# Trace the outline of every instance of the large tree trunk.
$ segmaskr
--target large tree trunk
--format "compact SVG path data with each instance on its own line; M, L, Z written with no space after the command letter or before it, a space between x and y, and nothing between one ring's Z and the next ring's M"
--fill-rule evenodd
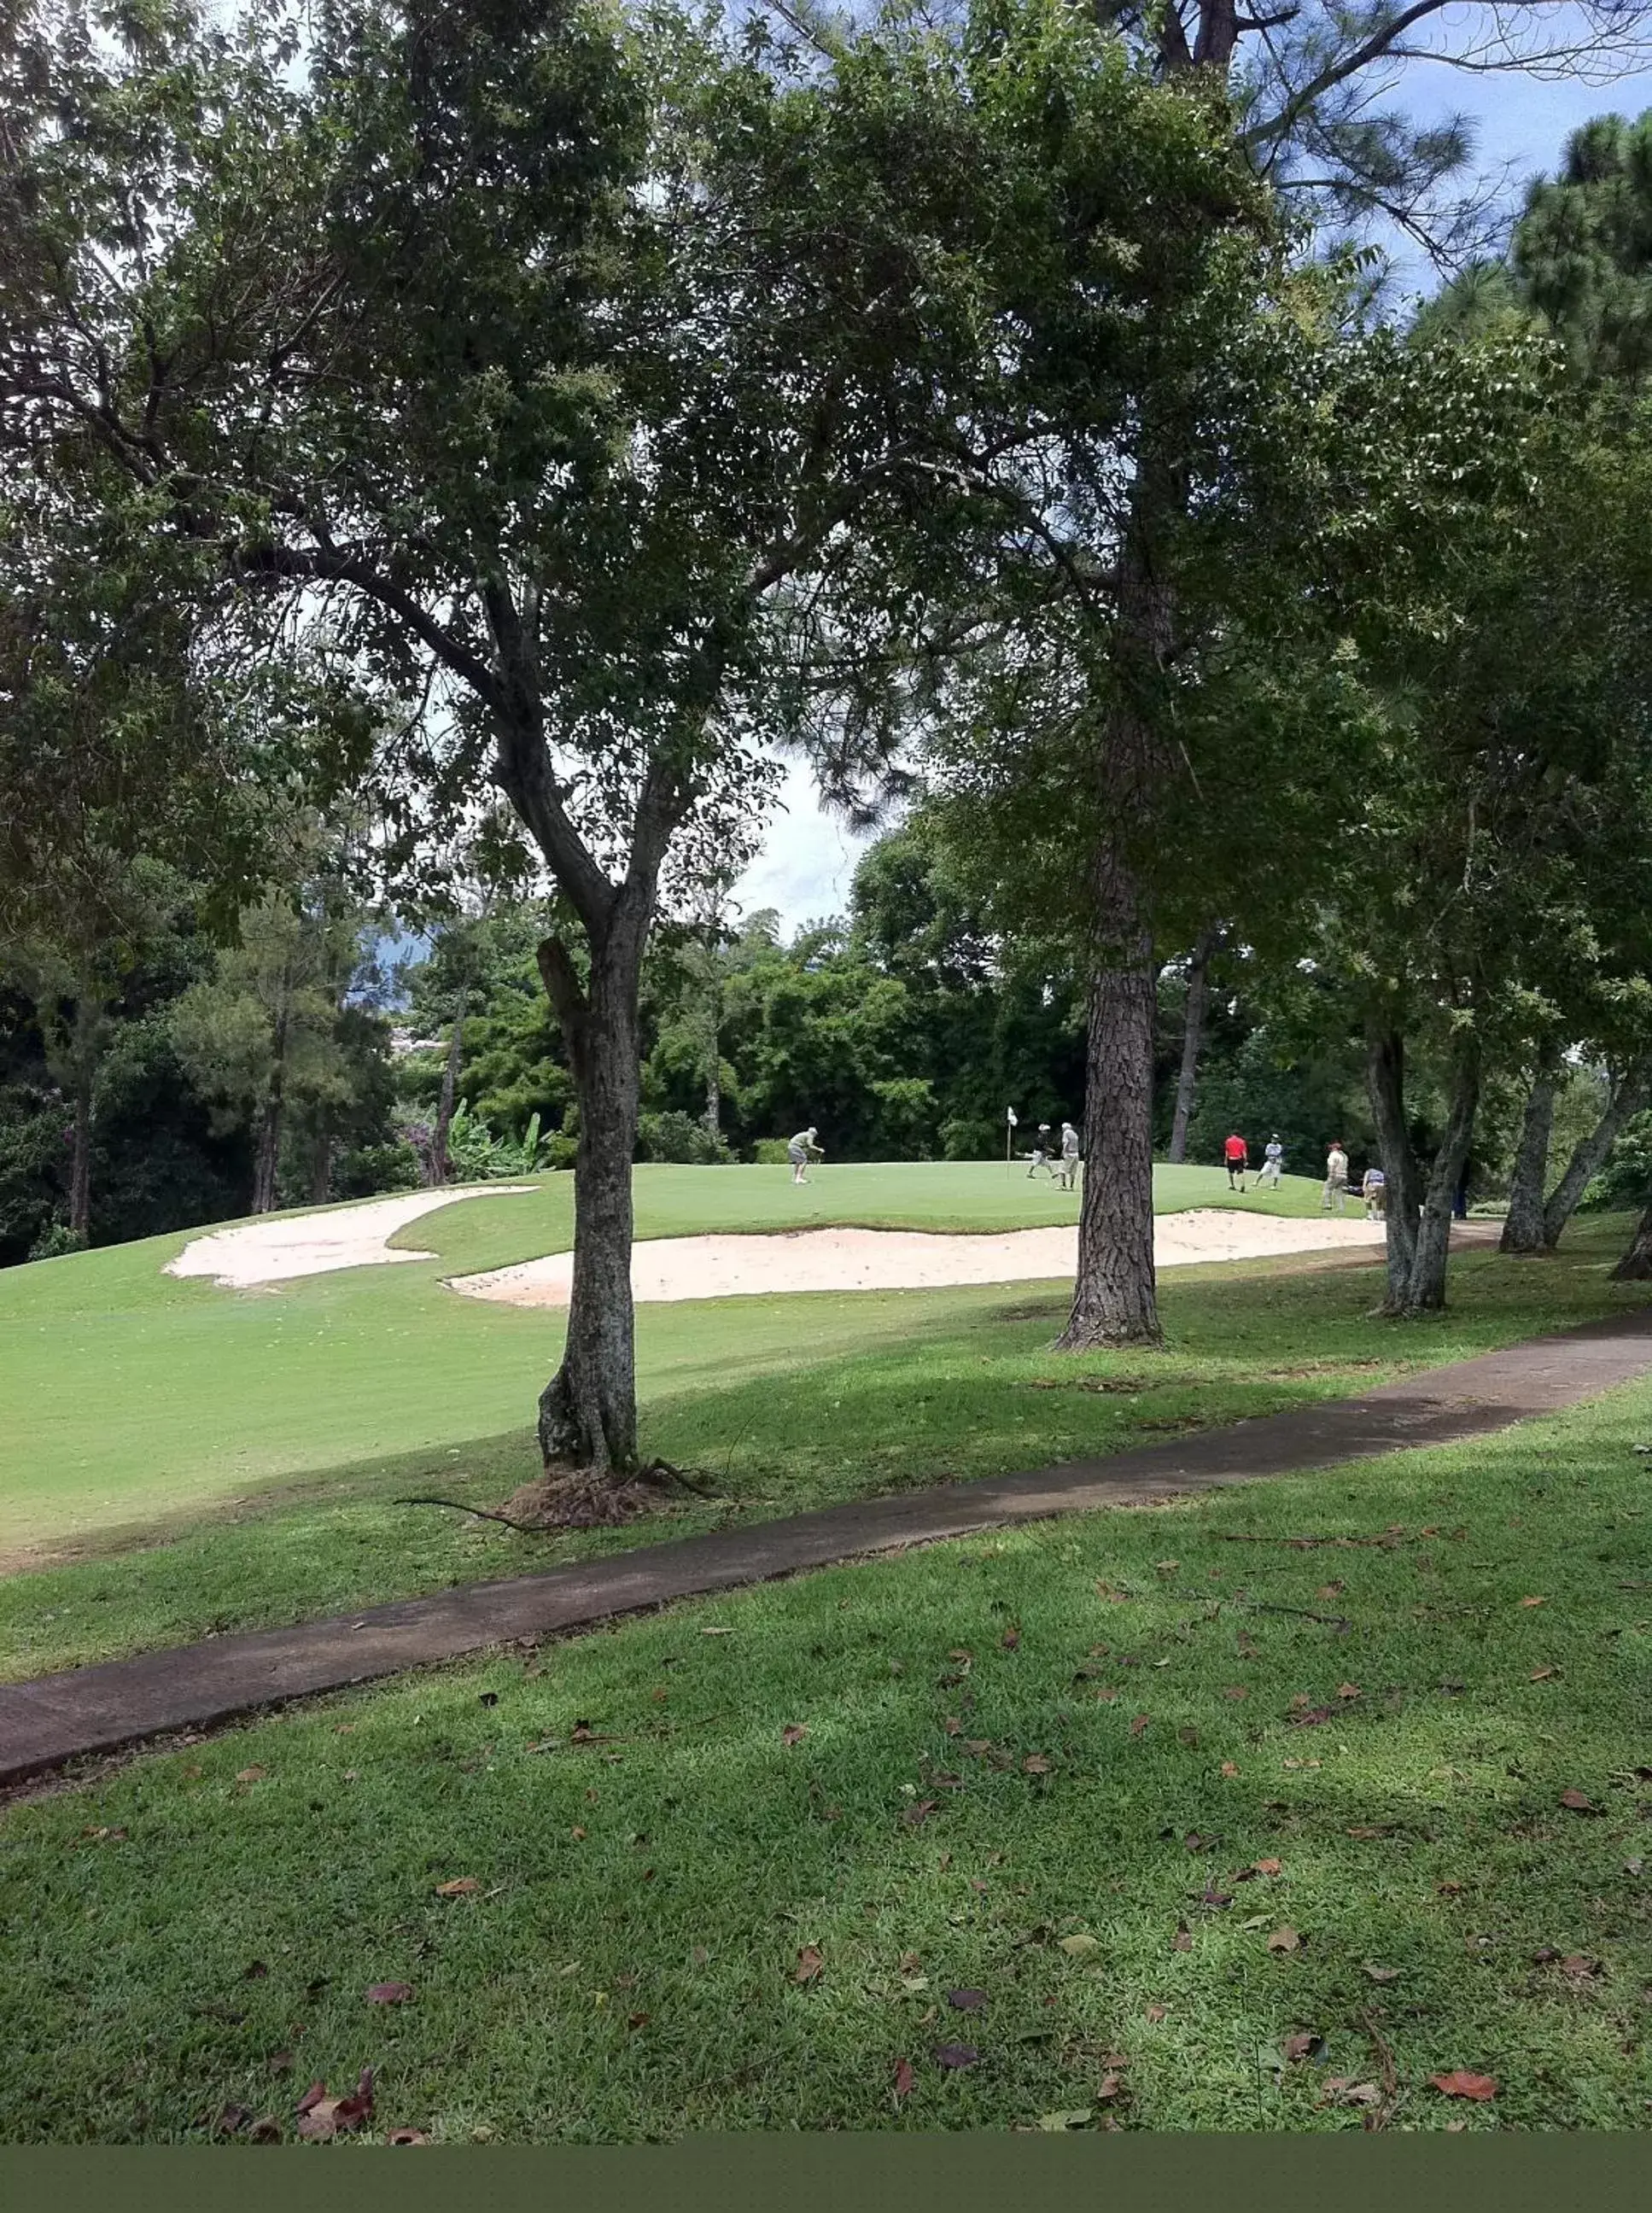
M1113 671L1119 693L1106 711L1097 769L1104 821L1094 867L1095 958L1088 1002L1083 1184L1074 1300L1061 1348L1161 1344L1154 1253L1152 1123L1156 979L1151 922L1131 857L1133 844L1145 838L1165 763L1157 729L1159 692L1173 627L1170 592L1155 561L1155 526L1158 517L1178 511L1177 487L1169 471L1149 452L1138 466L1119 565L1121 576Z
M1059 1344L1069 1350L1162 1341L1156 1308L1151 1149L1151 1111L1155 983L1150 945L1143 936L1129 961L1103 968L1093 978L1088 1029L1085 1122L1086 1173L1082 1182L1077 1275L1070 1317Z
M1207 1001L1209 963L1217 942L1218 933L1212 929L1203 933L1195 947L1189 966L1182 1055L1167 1159L1172 1163L1181 1164L1186 1159L1187 1130L1192 1112Z
M1366 1072L1368 1095L1376 1128L1386 1181L1385 1206L1387 1287L1382 1311L1392 1314L1404 1312L1416 1255L1422 1199L1422 1180L1405 1117L1404 1094L1405 1051L1403 1035L1389 1019L1373 1017L1367 1027Z
M1640 1217L1630 1246L1612 1272L1612 1280L1639 1281L1652 1279L1652 1204L1649 1204Z
M1543 1209L1543 1232L1545 1246L1554 1247L1592 1180L1603 1166L1625 1125L1644 1108L1652 1092L1652 1064L1643 1059L1619 1079L1595 1127L1579 1141L1558 1185Z
M461 979L452 1022L451 1033L445 1062L430 1159L430 1181L436 1186L446 1183L449 1177L448 1139L456 1102L458 1078L462 1058L464 1020L467 1010L468 993L465 980Z
M563 944L551 938L539 947L539 969L558 1015L575 1079L581 1121L576 1165L573 1271L564 1360L539 1401L539 1439L546 1469L573 1469L600 1478L626 1474L637 1466L634 1326L631 1265L633 1227L632 1174L639 1106L638 991L647 919L623 905L613 924L592 942L590 982L582 989Z
M1544 1198L1558 1085L1553 1074L1539 1074L1528 1094L1510 1183L1509 1210L1499 1243L1504 1253L1530 1254L1544 1251L1548 1245L1544 1220Z
M1408 1317L1444 1308L1454 1199L1472 1143L1479 1090L1478 1056L1472 1048L1459 1057L1447 1126L1429 1175L1417 1228L1410 1275L1399 1312Z

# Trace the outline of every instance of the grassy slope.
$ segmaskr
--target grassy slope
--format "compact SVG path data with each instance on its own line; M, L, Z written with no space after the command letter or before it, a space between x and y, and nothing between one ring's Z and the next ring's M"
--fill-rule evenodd
M176 1235L0 1271L0 1555L204 1509L262 1486L379 1456L460 1445L523 1424L560 1344L558 1318L456 1298L440 1277L502 1265L568 1245L572 1180L546 1178L534 1194L470 1201L411 1224L396 1242L438 1255L435 1261L351 1271L239 1295L162 1272L187 1239ZM638 1230L644 1236L839 1222L980 1230L1076 1219L1075 1197L983 1165L829 1167L799 1191L785 1169L640 1167L637 1175ZM854 1297L834 1302L742 1299L732 1325L722 1306L643 1308L639 1326L640 1384L645 1398L794 1364L803 1338L827 1355L875 1341L888 1330L891 1311ZM1228 1202L1224 1177L1216 1169L1158 1170L1161 1210ZM1301 1213L1318 1205L1314 1187L1299 1180L1277 1198L1242 1202L1267 1212Z
M1643 2035L1652 1940L1647 1473L1652 1387L1637 1386L1585 1410L1485 1442L1233 1491L1169 1509L1118 1511L858 1566L674 1612L561 1647L399 1681L131 1765L82 1790L11 1808L0 1820L0 2138L125 2141L196 2136L225 2100L291 2121L301 2087L379 2069L379 2120L452 2140L633 2139L714 2128L999 2128L1063 2111L1155 2130L1356 2129L1360 2113L1320 2102L1327 2076L1380 2082L1391 2056L1400 2127L1645 2128L1652 2086ZM1448 2103L1428 2078L1461 2067L1497 2079L1490 2105ZM1373 1535L1397 1524L1396 1542L1306 1551L1233 1536ZM363 2001L376 1981L411 1983L412 2002L387 2010ZM1283 2039L1307 2031L1326 2039L1320 2059L1286 2060ZM977 2065L948 2073L932 2054L954 2041L978 2048ZM979 2011L950 2009L951 1989L984 1992ZM916 2070L909 2100L892 2098L899 2059ZM444 1900L435 1886L462 1875L481 1888ZM1582 1789L1599 1814L1564 1811L1564 1790ZM1289 1926L1301 1947L1275 1954L1267 1936ZM609 1742L569 1746L581 1720ZM795 1979L806 1946L822 1972Z
M244 1512L150 1526L168 1541L0 1581L0 1675L21 1676L222 1631L297 1619L484 1576L522 1572L594 1551L957 1476L983 1474L1122 1448L1188 1424L1209 1425L1355 1390L1406 1367L1439 1363L1640 1299L1605 1280L1623 1225L1589 1224L1558 1261L1533 1266L1476 1253L1455 1263L1452 1312L1403 1331L1369 1318L1379 1285L1375 1267L1285 1263L1173 1271L1163 1283L1167 1353L1052 1358L1062 1295L1026 1288L729 1302L646 1317L647 1449L713 1474L721 1497L607 1536L524 1537L442 1510L397 1506L398 1496L430 1494L491 1505L535 1469L531 1432L488 1433L480 1424L496 1417L467 1369L491 1341L459 1301L454 1345L420 1348L478 1426L436 1432L465 1442L352 1462L346 1446L283 1488L253 1490ZM280 1338L296 1309L227 1301L231 1323L260 1317L266 1363L271 1337L308 1378L299 1406L289 1406L260 1374L258 1419L276 1424L318 1417L352 1311L344 1287L363 1277L331 1279L310 1295L338 1302L332 1329ZM670 1319L703 1333L703 1364L667 1368L655 1326ZM380 1320L420 1289L396 1271L372 1271ZM430 1379L411 1358L384 1363L410 1389ZM176 1356L156 1413L175 1424ZM1084 1381L1139 1386L1104 1393L1070 1387Z

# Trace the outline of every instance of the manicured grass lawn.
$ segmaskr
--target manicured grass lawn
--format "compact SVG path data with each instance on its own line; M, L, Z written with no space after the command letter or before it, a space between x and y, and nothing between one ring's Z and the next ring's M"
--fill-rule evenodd
M1367 2109L1333 2103L1332 2081L1375 2085L1397 2129L1643 2129L1652 2091L1645 2039L1652 1959L1648 1478L1652 1387L1493 1439L850 1567L332 1701L125 1768L0 1816L0 2138L121 2141L198 2138L226 2103L292 2130L303 2086L378 2070L375 2132L413 2126L442 2141L633 2140L715 2129L1006 2129L1059 2113L1149 2130L1354 2130ZM1429 2078L1461 2069L1496 2082L1489 2103L1446 2098ZM410 1985L405 2003L369 2004L380 1983ZM1332 1351L1359 1340L1351 1313L1332 1328ZM1295 1549L1301 1534L1366 1541Z
M565 1248L570 1238L571 1178L561 1174L527 1195L471 1200L414 1222L396 1241L439 1256L433 1262L364 1268L241 1294L162 1272L188 1239L176 1235L0 1271L0 1561L31 1546L143 1531L289 1480L376 1458L455 1447L526 1425L561 1343L559 1318L458 1298L441 1279ZM638 1168L637 1226L644 1236L835 1222L982 1230L1076 1219L1076 1198L997 1166L942 1164L829 1167L799 1190L785 1168ZM853 1296L829 1302L749 1298L728 1305L643 1308L639 1330L641 1387L649 1399L874 1344L905 1324L909 1309ZM1160 1169L1161 1210L1229 1202L1219 1169ZM1231 1202L1288 1214L1318 1208L1317 1188L1298 1180L1277 1198Z
M149 1524L147 1544L0 1581L0 1676L19 1677L220 1631L292 1621L471 1580L528 1571L590 1552L960 1476L983 1475L1110 1450L1368 1387L1404 1369L1446 1362L1642 1301L1639 1290L1606 1281L1625 1224L1588 1222L1558 1260L1533 1265L1478 1252L1454 1262L1454 1307L1438 1320L1401 1328L1371 1319L1381 1282L1375 1265L1289 1261L1167 1272L1162 1295L1171 1349L1163 1355L1052 1356L1065 1295L1053 1287L759 1300L643 1311L646 1449L709 1477L718 1495L605 1535L524 1536L442 1509L397 1505L408 1494L495 1505L536 1470L532 1431L483 1428L501 1409L476 1397L464 1361L481 1362L495 1311L454 1300L455 1343L428 1348L477 1427L437 1432L458 1442L367 1460L340 1449L280 1484L247 1483L241 1513L200 1513L215 1495L198 1484L188 1511ZM283 1339L297 1307L229 1299L231 1319L252 1316L308 1381L302 1409L326 1403L351 1318L347 1287L371 1288L381 1318L419 1295L418 1282L381 1268L314 1287L334 1323ZM256 1404L272 1424L297 1418L262 1376ZM417 1376L406 1338L389 1337L391 1377Z

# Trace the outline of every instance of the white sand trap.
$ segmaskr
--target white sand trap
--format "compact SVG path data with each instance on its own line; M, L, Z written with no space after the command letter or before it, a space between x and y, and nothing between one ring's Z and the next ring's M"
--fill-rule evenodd
M225 1288L244 1289L357 1266L424 1261L438 1257L423 1251L390 1248L387 1239L411 1221L460 1200L529 1192L537 1187L496 1183L409 1193L312 1214L274 1216L212 1233L191 1241L166 1268L166 1273L186 1277L210 1277Z
M1076 1226L1055 1226L998 1235L918 1233L857 1228L826 1228L765 1235L714 1235L640 1241L632 1249L632 1284L638 1302L665 1302L756 1294L927 1289L1072 1277L1076 1262ZM1158 1266L1247 1259L1332 1247L1370 1246L1382 1240L1382 1226L1360 1218L1295 1219L1198 1209L1157 1218L1155 1257ZM466 1295L535 1308L564 1307L570 1302L571 1253L562 1253L507 1268L450 1279L448 1287Z

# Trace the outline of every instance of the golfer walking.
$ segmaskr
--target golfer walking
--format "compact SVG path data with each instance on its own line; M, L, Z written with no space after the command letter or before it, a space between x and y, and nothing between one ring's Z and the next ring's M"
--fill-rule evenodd
M1226 1138L1224 1150L1229 1187L1237 1189L1242 1195L1246 1188L1244 1179L1248 1168L1248 1151L1247 1141L1236 1132Z

